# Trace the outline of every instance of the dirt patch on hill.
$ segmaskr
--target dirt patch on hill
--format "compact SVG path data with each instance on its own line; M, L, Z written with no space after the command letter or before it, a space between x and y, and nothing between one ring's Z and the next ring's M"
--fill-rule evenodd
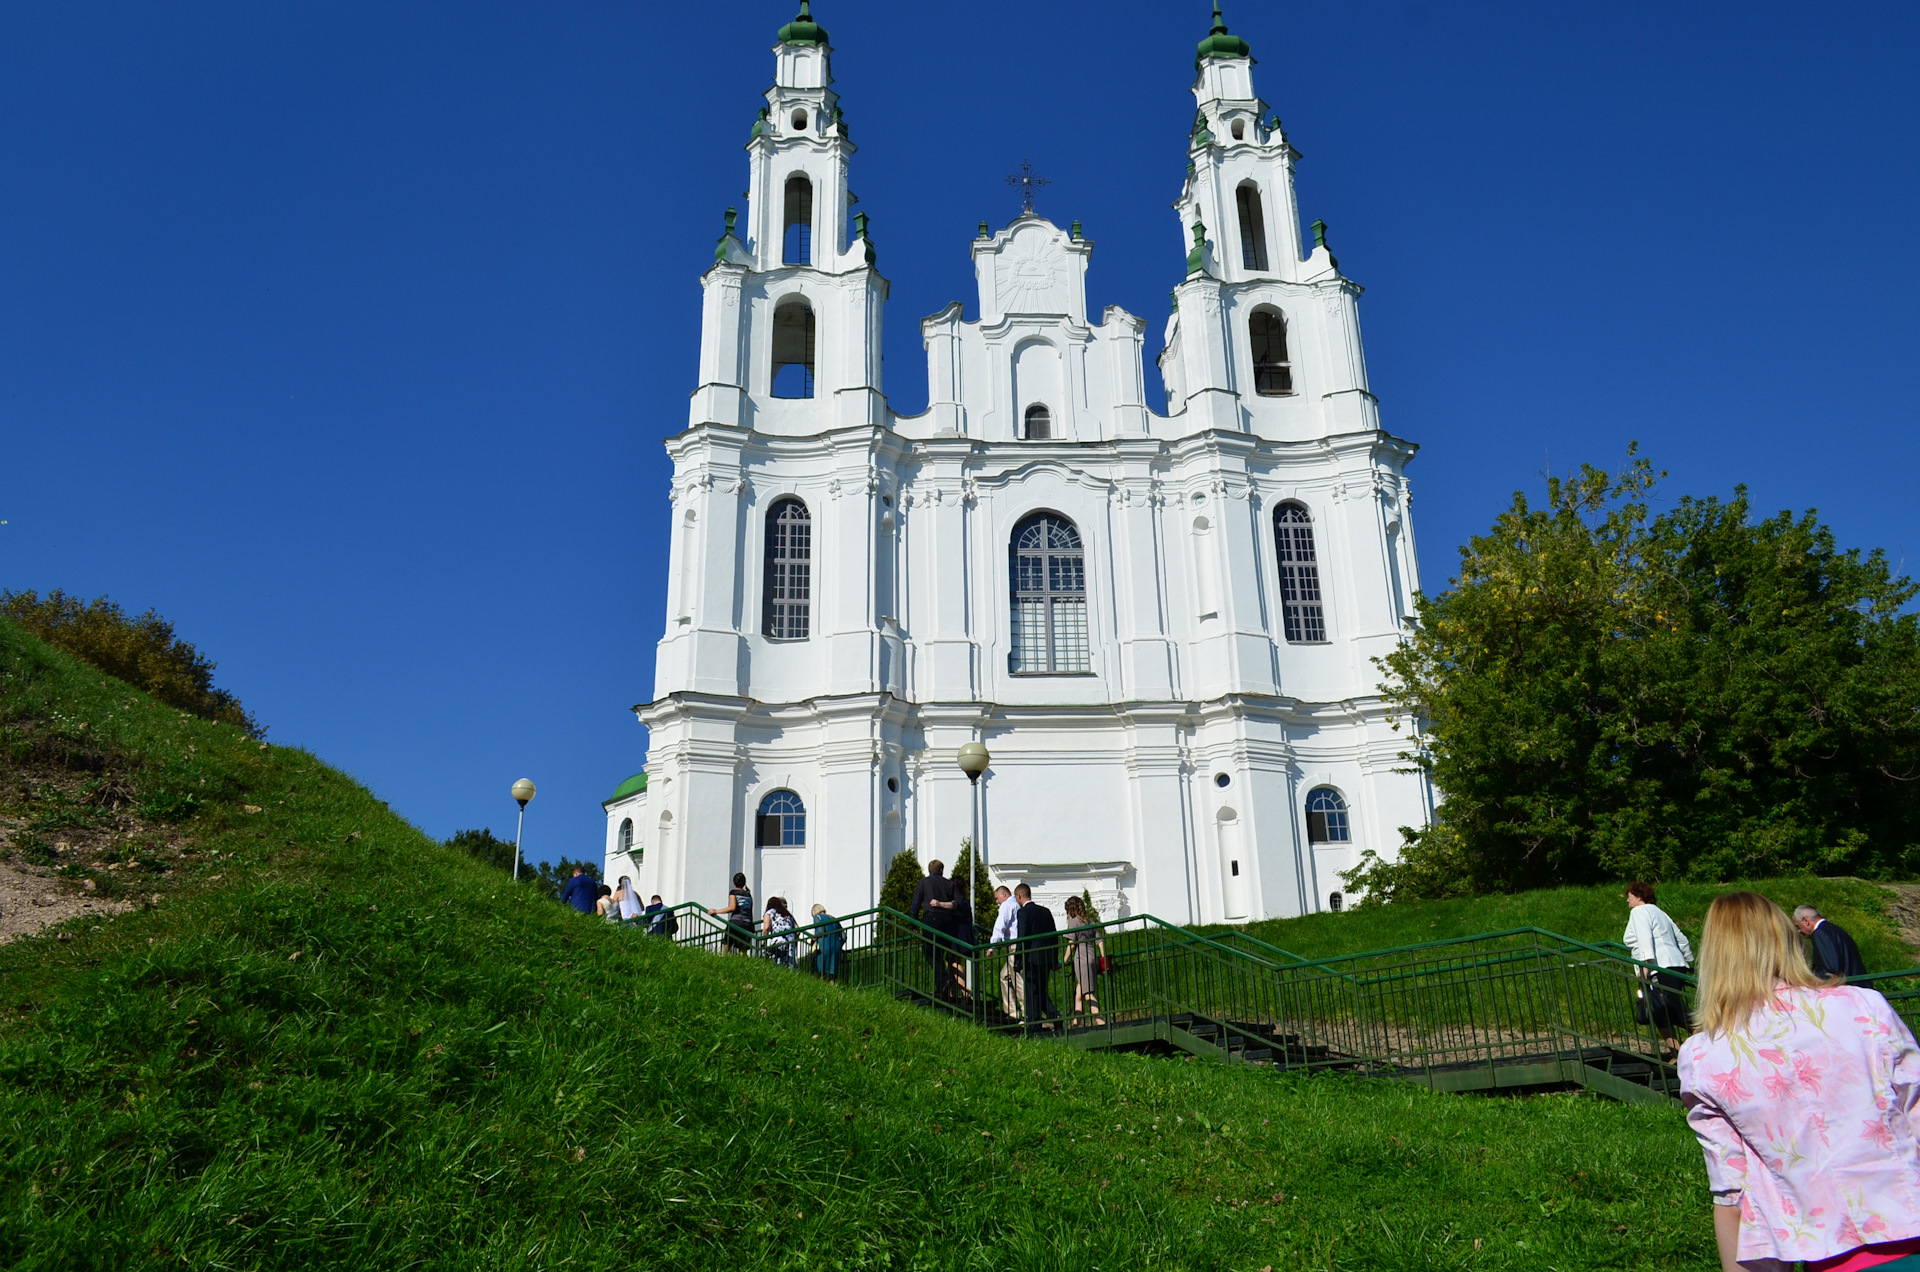
M192 858L193 843L174 829L141 816L133 795L126 760L104 749L64 740L57 749L37 744L37 730L31 722L22 729L30 744L16 749L17 760L0 774L0 944L75 918L112 915L159 902L176 868Z
M108 899L85 887L83 883L59 877L49 871L0 866L0 944L37 933L47 927L83 916L109 916L135 908L136 903L128 899Z

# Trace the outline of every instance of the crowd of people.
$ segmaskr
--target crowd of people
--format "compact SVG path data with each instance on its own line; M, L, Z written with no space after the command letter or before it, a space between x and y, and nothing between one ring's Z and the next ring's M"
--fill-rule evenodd
M1677 1074L1688 1121L1702 1149L1722 1272L1783 1272L1799 1263L1810 1272L1920 1272L1920 1044L1886 997L1848 981L1867 972L1853 937L1811 904L1788 913L1756 892L1722 894L1707 910L1698 959L1687 935L1659 906L1654 886L1636 881L1628 886L1625 946L1641 968L1636 1020L1655 1029ZM978 944L966 888L934 860L913 894L909 916L923 924L935 995L962 1004L987 981L997 979L1001 1014L1032 1032L1104 1022L1098 993L1109 966L1102 929L1080 897L1066 899L1064 929L1025 884L994 889L996 909L985 947ZM725 944L834 981L842 972L845 936L841 922L817 903L802 926L783 897L769 896L760 910L744 874L736 874L725 904L707 912L724 921ZM609 887L577 872L562 895L576 910L671 937L679 923L657 894L644 903L628 877ZM1051 981L1063 967L1071 969L1072 1017L1064 1018L1051 999ZM1698 981L1691 1010L1682 992L1689 976Z
M980 946L965 882L947 878L943 861L933 860L908 904L908 916L924 927L923 953L930 970L935 998L969 1008L975 993L970 967L980 972L982 984L998 975L1001 1011L1006 1020L1040 1032L1078 1023L1105 1025L1099 1002L1099 981L1111 968L1097 915L1077 896L1065 900L1066 928L1060 929L1050 908L1034 901L1027 885L994 890L997 910L986 947ZM744 873L735 873L724 902L705 911L720 923L722 950L738 954L755 952L782 966L800 968L829 981L840 978L846 937L842 923L822 905L814 904L807 922L799 922L785 897L771 896L759 903ZM664 934L662 924L678 925L671 911L662 909L658 895L643 908L624 876L616 888L599 887L598 911L611 921L645 923L651 933ZM1071 1016L1065 1019L1052 1001L1048 982L1063 967L1071 968L1074 991Z

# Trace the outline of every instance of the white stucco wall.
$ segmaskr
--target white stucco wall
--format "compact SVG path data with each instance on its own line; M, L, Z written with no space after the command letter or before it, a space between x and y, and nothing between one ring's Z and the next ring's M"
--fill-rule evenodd
M608 807L610 875L620 820L633 816L638 844L627 862L644 892L717 903L736 869L804 911L817 900L842 915L872 905L889 858L904 847L950 860L975 828L973 793L952 760L962 742L984 740L995 760L982 785L984 857L997 878L1029 880L1043 901L1090 889L1107 914L1149 912L1182 923L1318 911L1365 849L1393 855L1403 827L1428 819L1428 788L1397 759L1407 741L1389 725L1372 659L1392 648L1416 588L1406 469L1416 448L1382 430L1360 347L1358 294L1323 247L1303 256L1291 178L1295 153L1252 91L1248 58L1205 58L1193 89L1203 120L1178 210L1185 254L1197 221L1211 237L1183 280L1159 357L1171 414L1144 405L1145 321L1113 306L1090 322L1084 284L1095 244L1030 213L973 240L978 320L955 304L923 321L930 406L916 417L894 416L883 395L879 336L887 285L850 223L846 179L853 148L836 116L825 51L781 48L767 127L750 143L750 205L706 276L700 375L687 428L666 441L675 466L666 622L650 701L635 710L650 732L648 793ZM1090 654L1086 673L1030 676L1010 670L1009 536L1037 510L1070 519L1083 545ZM799 498L811 514L811 628L803 641L764 636L766 516L782 498ZM1326 627L1324 643L1289 642L1284 631L1273 514L1287 502L1311 514ZM805 295L817 315L816 390L807 400L770 397L771 311L786 296ZM1247 320L1261 306L1284 315L1293 391L1274 397L1257 393ZM814 182L815 260L804 267L779 261L781 190L796 170ZM806 804L805 846L755 847L755 812L775 790L793 790ZM1321 785L1343 795L1354 835L1348 844L1308 845L1303 802ZM1260 190L1266 269L1241 259L1234 192L1248 182ZM1049 407L1052 438L1025 440L1021 420L1035 400Z

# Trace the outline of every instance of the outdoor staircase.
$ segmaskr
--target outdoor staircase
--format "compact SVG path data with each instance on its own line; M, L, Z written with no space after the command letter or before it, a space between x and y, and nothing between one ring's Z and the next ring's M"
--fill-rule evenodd
M1519 1093L1580 1088L1621 1101L1665 1103L1679 1099L1678 1073L1662 1059L1659 1033L1634 1017L1644 970L1620 945L1581 942L1543 929L1525 928L1324 959L1305 958L1238 931L1207 935L1144 915L1098 925L1113 969L1100 978L1101 1025L1078 1019L1027 1023L1007 1015L999 999L999 973L1011 943L975 949L972 967L982 992L935 998L932 956L969 964L949 938L892 909L880 908L840 919L837 957L815 929L801 929L797 966L849 986L875 988L993 1032L1019 1034L1081 1048L1196 1057L1281 1071L1329 1071L1418 1083L1437 1090ZM702 907L678 906L679 943L721 952L728 929ZM1867 979L1904 1010L1920 1011L1920 968ZM1072 969L1063 966L1050 984L1055 1003L1072 1002ZM756 956L781 952L774 937L734 938Z

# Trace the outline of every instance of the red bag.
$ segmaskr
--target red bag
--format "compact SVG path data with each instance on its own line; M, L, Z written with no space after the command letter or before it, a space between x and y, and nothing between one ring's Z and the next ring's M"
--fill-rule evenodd
M1102 974L1106 974L1110 973L1111 969L1110 959L1104 955L1100 955L1098 962L1098 971Z

